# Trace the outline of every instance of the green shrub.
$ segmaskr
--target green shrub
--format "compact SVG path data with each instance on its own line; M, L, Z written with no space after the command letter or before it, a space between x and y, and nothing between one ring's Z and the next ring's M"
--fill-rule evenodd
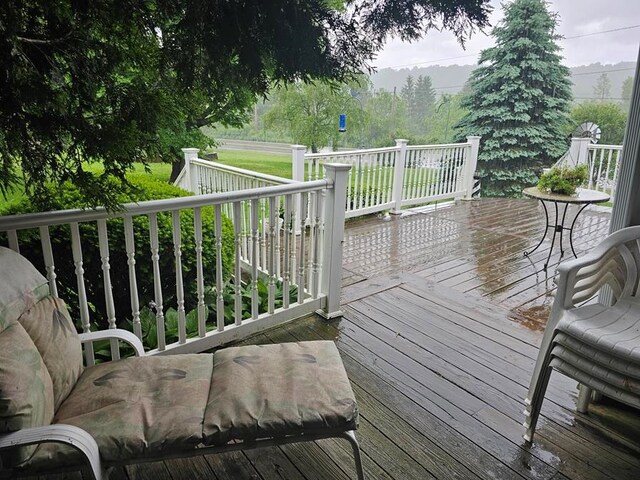
M575 194L577 187L585 183L588 177L588 169L586 165L579 165L575 167L555 167L541 176L537 186L540 191L570 195Z
M118 326L124 326L131 315L129 276L125 245L124 224L122 219L107 220L110 273ZM91 318L101 328L107 327L102 268L99 248L97 223L80 223L80 229L87 296L92 313ZM68 225L50 227L50 233L55 262L59 296L65 299L73 310L78 303L76 278L71 246L71 233ZM133 221L135 244L135 264L138 294L141 308L155 299L148 216L136 216ZM158 213L159 260L164 308L176 306L176 280L171 213ZM181 256L186 310L191 310L197 305L196 256L193 219L193 210L183 210L180 217L182 250ZM128 177L134 189L119 199L122 203L188 196L192 193L140 174ZM206 207L202 209L203 253L203 268L205 284L214 284L216 268L213 207ZM19 232L21 252L43 271L42 247L37 229ZM223 278L228 279L233 270L234 254L233 226L228 218L223 217L222 234L222 254ZM69 184L55 187L56 197L48 207L57 210L81 207L81 197L76 189ZM13 204L1 214L6 215L35 212L35 207L27 199L18 204ZM76 318L79 324L79 315L74 312Z

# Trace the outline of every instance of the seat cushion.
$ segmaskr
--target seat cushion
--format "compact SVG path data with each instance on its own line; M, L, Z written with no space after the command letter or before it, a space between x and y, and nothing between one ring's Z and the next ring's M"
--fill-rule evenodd
M51 424L54 413L53 389L52 382L47 369L33 341L21 325L14 320L0 332L0 433L12 432L25 428L42 426ZM13 466L22 462L28 458L34 450L36 446L29 446L2 453L2 462L7 466Z
M94 437L98 445L102 459L108 464L125 462L129 459L136 459L166 455L197 446L202 440L202 423L209 393L213 366L213 354L186 354L182 355L130 358L86 368L72 392L62 404L54 419L54 423L70 424L84 429ZM41 444L27 466L34 468L50 465L52 461L73 464L78 462L78 455L73 449L52 444Z
M47 296L25 311L18 320L33 340L41 355L53 382L54 402L54 407L56 411L72 390L83 370L82 348L80 340L75 327L70 317L66 306L62 300L51 296Z
M355 399L338 351L332 341L315 341L295 343L227 348L215 353L213 375L209 400L205 414L204 427L205 444L218 445L234 440L250 441L255 439L350 430L357 428L358 413Z

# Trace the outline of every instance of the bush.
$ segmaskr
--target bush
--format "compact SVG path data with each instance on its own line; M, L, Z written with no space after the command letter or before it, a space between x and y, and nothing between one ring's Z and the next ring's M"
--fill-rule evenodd
M97 223L80 223L80 229L86 292L92 313L91 318L101 328L106 328L107 324L101 259L99 249ZM108 238L110 254L110 274L118 326L125 326L126 320L131 318L129 276L125 244L124 223L122 219L112 219L107 222ZM76 278L71 246L71 232L67 225L50 227L50 233L55 262L59 296L65 299L73 310L78 304ZM137 286L141 309L155 299L148 216L138 216L133 219ZM172 221L170 212L158 213L159 260L164 309L177 305L176 294L175 261L173 246ZM185 307L188 311L197 305L196 257L193 218L192 210L181 211L182 268L185 297ZM134 189L119 199L122 203L189 196L191 193L139 173L128 177ZM216 271L213 208L205 206L202 210L203 250L203 268L205 284L214 284ZM21 252L43 272L44 268L39 233L36 229L19 232ZM223 217L222 234L222 254L223 278L228 279L233 270L234 254L233 226L228 218ZM50 203L49 208L57 210L81 207L81 194L69 183L54 187L56 196ZM27 213L37 211L30 201L24 200L0 212L4 215Z

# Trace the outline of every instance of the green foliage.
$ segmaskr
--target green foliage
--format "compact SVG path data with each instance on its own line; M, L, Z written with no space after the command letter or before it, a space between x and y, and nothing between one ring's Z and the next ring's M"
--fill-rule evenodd
M579 104L573 107L570 114L572 122L566 132L568 135L579 125L585 122L594 122L601 128L601 136L599 143L603 144L618 145L622 144L624 136L627 118L626 113L618 104L611 102L592 101Z
M382 90L367 96L365 104L365 145L372 147L384 147L394 145L395 139L408 137L406 111L406 103L402 98L394 95L390 92Z
M409 75L401 91L401 95L407 106L407 119L409 127L409 131L414 135L424 136L428 127L428 122L429 118L433 113L435 106L435 94L430 77L420 75L414 83L413 77Z
M549 13L544 0L516 0L504 6L505 18L492 32L497 46L481 51L478 68L473 72L470 82L470 92L460 105L469 111L456 126L459 136L482 135L477 173L482 176L483 196L517 196L524 187L537 181L536 171L552 163L563 154L567 147L563 134L571 97L569 71L561 62L557 40L555 16Z
M598 78L596 84L593 89L594 97L598 98L603 101L608 98L611 94L611 82L608 77L607 73L602 73Z
M435 108L434 114L429 119L426 139L425 144L452 143L454 134L454 126L469 112L461 106L462 94L452 95L443 94Z
M571 195L575 194L577 188L586 182L588 178L588 166L583 164L572 168L568 167L554 167L548 172L542 175L537 185L539 190L551 193L557 193L567 195Z
M147 306L140 309L140 320L142 335L142 341L146 351L157 348L158 344L157 335L157 320L155 312ZM204 314L206 331L211 331L217 328L216 298L215 287L207 287L205 294L205 305ZM177 310L169 307L164 313L165 340L168 345L179 340L178 322L179 316ZM225 305L224 324L229 325L235 322L235 313L233 309L235 304L234 287L231 283L225 287L223 295ZM268 283L260 277L257 282L258 298L258 315L268 312ZM192 309L185 314L185 322L187 338L193 338L198 335L199 329L197 309ZM241 288L242 320L251 318L251 301L252 295L251 286L243 284ZM96 356L104 360L110 359L110 345L108 341L98 342L94 345ZM275 286L274 305L276 309L283 307L284 290L282 282L277 282ZM298 289L296 285L291 285L289 291L289 303L297 302ZM121 350L124 357L133 355L133 350L126 344ZM122 327L133 332L133 324L130 319Z
M357 101L351 96L349 86L345 84L337 85L321 82L311 84L298 83L277 90L274 95L274 105L265 115L265 124L270 127L280 128L290 136L294 142L305 145L314 152L328 145L338 146L340 132L338 130L339 114L346 113L348 122L348 130L358 132L362 129L361 117L362 113Z
M342 81L365 69L390 33L410 39L437 25L451 30L463 41L475 27L487 26L490 0L413 0L407 2L356 0L345 2L314 0L291 2L286 0L231 2L224 0L127 1L95 0L84 2L26 0L0 4L0 194L20 183L34 202L51 193L46 184L70 181L78 188L83 206L103 205L116 209L118 194L128 190L126 175L133 163L158 158L173 160L179 147L197 145L206 140L196 129L208 124L241 125L256 97L265 96L273 82L309 81L320 78ZM105 170L99 175L84 169L85 162L102 162Z
M80 223L85 277L85 286L93 318L102 328L106 327L106 310L97 227L96 223ZM120 322L131 313L129 279L123 220L114 219L107 222L110 257L110 275L117 317ZM78 305L75 269L71 248L71 234L68 226L55 226L50 228L50 233L56 266L56 271L59 295L71 305ZM135 242L136 277L140 304L144 305L155 299L148 216L134 217L133 223ZM159 262L162 279L162 291L165 304L176 304L176 286L171 213L158 213ZM191 309L196 303L196 254L192 211L183 211L180 218L182 249L182 267L186 306ZM144 175L130 175L129 181L135 190L117 197L119 203L188 196L190 193ZM213 208L202 208L203 248L203 269L206 281L214 281L216 268L214 236L215 232ZM50 209L76 208L83 203L83 194L68 182L60 186L49 186L56 194L48 205ZM43 271L40 237L37 230L27 230L20 233L21 252ZM222 253L223 275L226 279L233 270L234 256L233 228L229 219L224 218L222 227L223 237ZM11 206L1 213L7 215L39 211L29 200Z

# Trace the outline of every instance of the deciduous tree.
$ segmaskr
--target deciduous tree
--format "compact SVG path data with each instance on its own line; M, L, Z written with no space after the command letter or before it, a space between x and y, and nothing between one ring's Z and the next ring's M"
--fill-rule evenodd
M59 183L69 179L81 188L87 204L117 207L117 193L124 188L125 175L135 161L174 156L180 147L198 142L197 127L214 123L239 124L257 97L265 94L272 82L307 81L314 78L341 80L366 67L389 34L413 40L435 24L454 31L462 42L476 26L487 26L488 0L413 0L406 2L367 0L326 1L249 0L241 2L221 0L25 0L0 2L0 191L5 192L20 183L34 199L45 194L47 181ZM96 160L104 165L104 174L96 175L84 169L83 163Z
M477 171L482 177L483 194L494 196L519 196L523 187L536 184L541 167L551 165L566 149L563 128L567 120L571 96L569 70L561 63L555 30L557 17L549 12L544 0L516 0L505 6L505 18L492 32L496 46L480 52L479 67L473 72L470 82L471 93L462 101L462 107L468 109L468 114L456 125L460 136L482 135L482 142Z
M598 143L607 144L620 145L623 141L627 114L618 104L608 101L592 101L576 105L571 111L571 116L572 122L569 129L571 131L577 126L585 122L593 122L599 126L601 130L601 136Z

